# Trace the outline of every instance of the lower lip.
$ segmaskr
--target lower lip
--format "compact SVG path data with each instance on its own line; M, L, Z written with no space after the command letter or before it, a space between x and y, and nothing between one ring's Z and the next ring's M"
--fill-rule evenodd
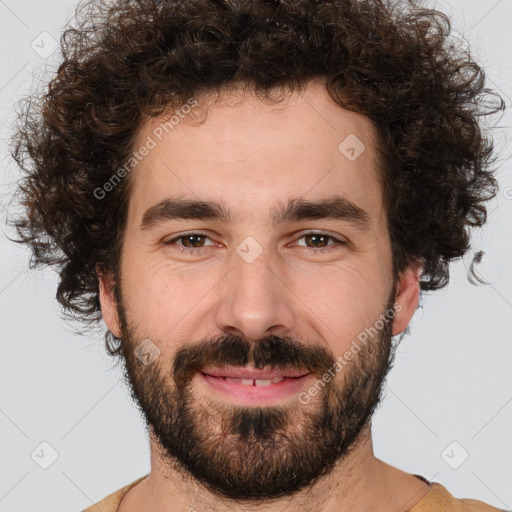
M296 397L301 390L305 387L306 382L312 378L311 373L297 378L287 379L279 383L275 383L265 386L249 385L225 380L221 378L214 377L200 372L199 374L201 378L208 386L219 394L230 399L247 404L254 404L259 405L270 404L274 402L292 397Z

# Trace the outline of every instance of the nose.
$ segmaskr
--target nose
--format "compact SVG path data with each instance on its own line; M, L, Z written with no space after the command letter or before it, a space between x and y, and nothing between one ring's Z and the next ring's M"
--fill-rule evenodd
M233 334L244 337L251 341L256 341L271 334L276 335L285 335L294 330L295 324L295 314L293 310L294 295L286 281L286 268L275 261L271 261L272 257L265 251L252 262L247 261L237 253L233 254L233 267L222 282L220 303L216 311L216 324L218 329L228 334Z

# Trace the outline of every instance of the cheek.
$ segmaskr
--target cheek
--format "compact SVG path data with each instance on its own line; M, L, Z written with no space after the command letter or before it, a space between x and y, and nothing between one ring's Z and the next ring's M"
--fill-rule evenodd
M213 272L204 272L191 274L165 262L157 261L151 264L149 259L140 258L139 261L132 257L131 261L127 261L123 276L123 296L130 322L142 329L149 331L156 337L164 337L172 332L175 337L180 327L184 327L191 317L201 310L201 304L208 302L208 291L215 293L214 285L216 281Z
M381 276L375 273L375 268L352 266L346 266L323 273L322 279L315 281L319 284L313 287L309 286L309 291L303 302L307 307L304 312L315 326L315 330L322 333L335 353L339 354L346 351L359 335L375 325L381 314L385 312L385 305L390 291Z

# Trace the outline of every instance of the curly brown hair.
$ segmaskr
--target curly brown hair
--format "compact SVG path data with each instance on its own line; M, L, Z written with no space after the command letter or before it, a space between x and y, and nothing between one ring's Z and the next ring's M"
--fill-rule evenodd
M495 162L493 140L483 134L478 119L505 109L503 98L485 86L484 70L452 35L449 18L437 10L422 8L418 1L398 2L391 0L120 0L81 2L75 9L76 24L65 28L60 41L62 61L44 93L24 99L12 141L12 155L24 173L18 191L24 213L13 220L19 243L29 244L32 250L31 267L54 264L60 270L57 297L66 314L85 322L101 319L97 267L115 277L119 265L131 180L126 177L101 200L94 191L103 186L126 161L145 116L157 116L172 111L192 98L237 84L249 85L261 99L269 99L275 90L302 90L312 78L323 77L330 97L342 108L366 115L375 124L385 207L388 213L395 276L415 260L423 263L420 285L422 291L441 289L449 282L449 262L469 251L470 229L485 224L487 215L485 202L497 195L497 183L491 165Z

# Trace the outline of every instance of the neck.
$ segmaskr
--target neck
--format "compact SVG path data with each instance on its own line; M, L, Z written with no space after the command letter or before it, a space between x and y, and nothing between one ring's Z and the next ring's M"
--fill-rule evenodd
M237 502L216 496L207 490L203 485L191 478L184 475L183 471L169 464L155 438L150 435L151 459L151 470L149 476L131 489L121 501L118 512L173 512L177 511L202 512L207 510L213 512L241 511L248 512L337 512L343 511L360 512L369 510L390 511L408 510L426 495L429 490L427 485L412 475L387 464L374 456L370 424L361 434L346 457L336 465L332 471L312 486L296 493L291 496L263 502Z

